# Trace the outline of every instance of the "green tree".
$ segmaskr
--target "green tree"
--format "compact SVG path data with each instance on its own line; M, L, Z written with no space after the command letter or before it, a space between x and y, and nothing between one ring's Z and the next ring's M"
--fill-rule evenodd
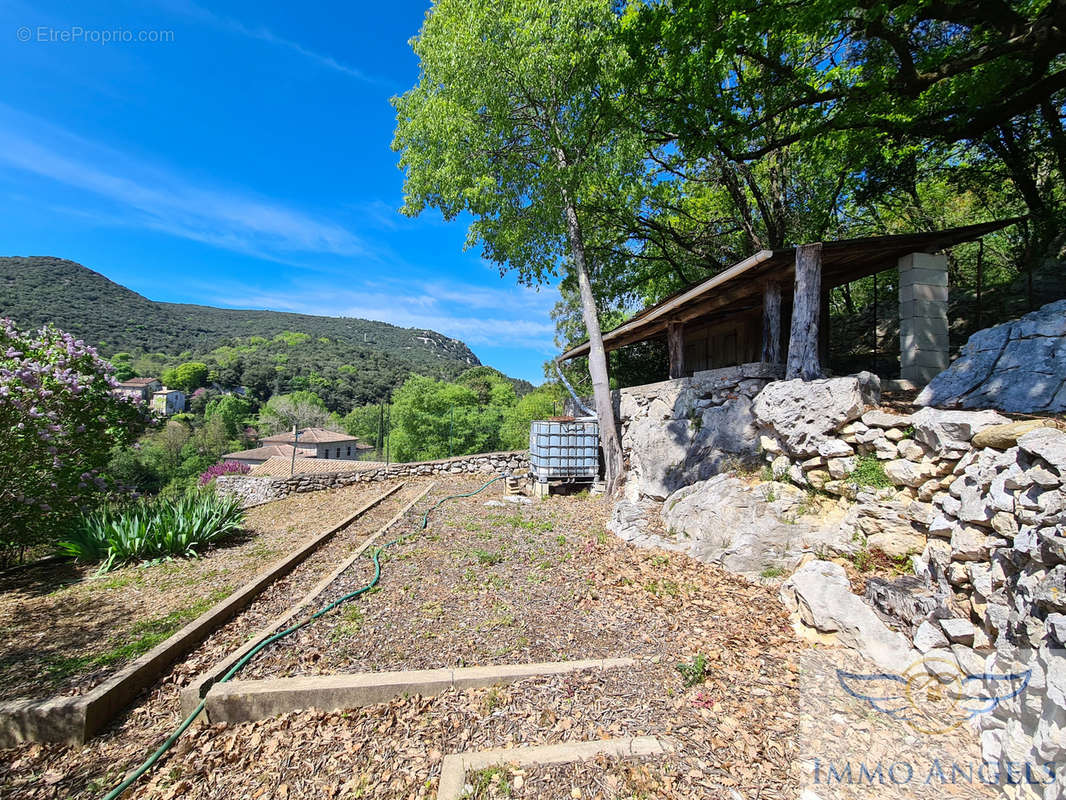
M450 220L467 211L473 215L468 242L483 244L485 255L504 269L515 269L523 282L542 281L562 270L571 273L578 287L590 348L589 364L604 450L609 491L613 491L624 467L610 395L605 355L590 275L597 269L587 258L588 247L600 247L622 235L597 208L640 201L645 170L643 143L633 128L622 123L628 98L621 77L628 58L618 36L620 21L610 0L437 0L412 44L422 66L419 84L394 102L398 119L394 145L405 173L405 214L416 215L430 205Z
M344 429L350 435L358 437L361 443L373 446L379 451L383 450L384 427L384 410L381 404L373 404L354 408L343 420Z
M210 369L207 364L200 362L185 362L176 367L166 370L162 374L161 379L167 387L180 389L188 393L206 385Z
M234 394L226 394L209 400L205 410L205 420L209 421L217 417L221 420L227 436L232 439L242 438L246 427L252 423L254 411L254 405L252 401L244 397Z
M390 450L397 461L430 460L471 453L492 451L498 449L500 427L502 414L499 409L479 408L477 394L468 387L421 376L411 376L394 394L390 413L391 425Z
M112 366L114 367L116 380L123 381L127 380L136 376L136 371L133 367L131 362L132 356L129 352L116 352L110 359Z
M562 413L562 408L565 392L559 384L545 384L519 399L516 403L504 412L501 433L501 444L504 449L513 450L529 448L530 423L535 420L542 420Z
M333 424L333 420L328 409L322 399L315 393L308 391L298 391L290 394L272 396L260 411L259 420L261 432L276 433L296 428L325 427Z

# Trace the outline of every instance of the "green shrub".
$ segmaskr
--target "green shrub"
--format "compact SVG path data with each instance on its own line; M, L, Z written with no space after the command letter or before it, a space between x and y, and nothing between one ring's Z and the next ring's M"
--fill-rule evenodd
M683 682L686 687L696 686L704 681L706 677L707 665L707 658L703 653L697 653L690 662L679 662L676 667L682 677Z
M238 530L245 518L238 498L220 498L210 492L188 494L179 498L155 497L124 505L108 507L81 517L69 538L59 544L60 552L84 563L102 563L101 572L126 563L163 557L193 557L201 549Z
M858 458L855 469L849 475L849 480L863 486L879 488L885 488L893 485L885 473L881 462L875 457L871 455L865 455Z

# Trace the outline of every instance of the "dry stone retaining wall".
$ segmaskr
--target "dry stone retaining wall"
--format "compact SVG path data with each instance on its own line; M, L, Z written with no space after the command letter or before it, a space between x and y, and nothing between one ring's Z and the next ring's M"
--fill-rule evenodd
M810 393L806 413L782 413L783 406L756 399L756 418L770 470L800 485L854 500L843 525L854 525L868 545L897 556L910 556L914 574L894 581L870 581L866 600L923 654L952 657L965 674L998 674L1033 669L1030 695L1004 700L992 714L979 715L984 758L993 763L1066 761L1066 560L1066 432L1050 418L1012 422L993 411L962 411L925 408L907 416L872 407L840 418L838 404L823 416L814 397L828 397L823 386L771 385L774 395ZM812 419L834 419L831 429L817 432L817 442L796 432ZM809 563L785 586L789 597L802 589L802 576L822 568ZM864 486L858 475L876 479L884 475L883 487ZM1061 797L1057 784L1044 800Z
M293 494L407 477L468 474L496 474L504 472L524 475L529 469L528 451L505 452L469 455L435 461L374 465L362 470L331 473L296 475L289 477L222 476L216 479L217 492L225 496L237 496L242 498L245 507L280 499Z

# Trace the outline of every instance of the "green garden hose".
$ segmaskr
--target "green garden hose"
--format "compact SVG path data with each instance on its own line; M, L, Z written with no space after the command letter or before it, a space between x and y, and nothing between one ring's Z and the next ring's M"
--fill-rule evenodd
M368 584L332 602L298 623L261 641L234 665L217 683L227 683L260 652L275 642L297 631L328 613L336 607L369 591L379 582L381 574L380 557L385 548L393 546L406 537L402 536L370 551L370 556L374 566L374 575ZM103 800L114 800L154 766L168 751L205 708L206 699L202 699L193 712L183 720L170 736L135 770L121 783L105 796ZM418 530L423 530L427 527L429 514L448 500L474 496L506 476L501 475L489 481L473 492L444 497L425 512Z

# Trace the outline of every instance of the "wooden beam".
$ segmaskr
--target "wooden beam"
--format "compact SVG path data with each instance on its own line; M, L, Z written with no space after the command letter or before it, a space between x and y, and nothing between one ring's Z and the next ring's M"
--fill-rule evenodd
M786 379L812 380L821 377L821 368L819 356L819 322L821 302L821 265L822 243L797 246L795 256L795 277L793 310L786 370Z
M667 341L669 360L669 379L675 379L685 377L683 324L671 321L667 326Z
M769 281L764 285L763 302L763 320L761 361L771 364L778 364L782 363L781 352L781 285L775 281Z

